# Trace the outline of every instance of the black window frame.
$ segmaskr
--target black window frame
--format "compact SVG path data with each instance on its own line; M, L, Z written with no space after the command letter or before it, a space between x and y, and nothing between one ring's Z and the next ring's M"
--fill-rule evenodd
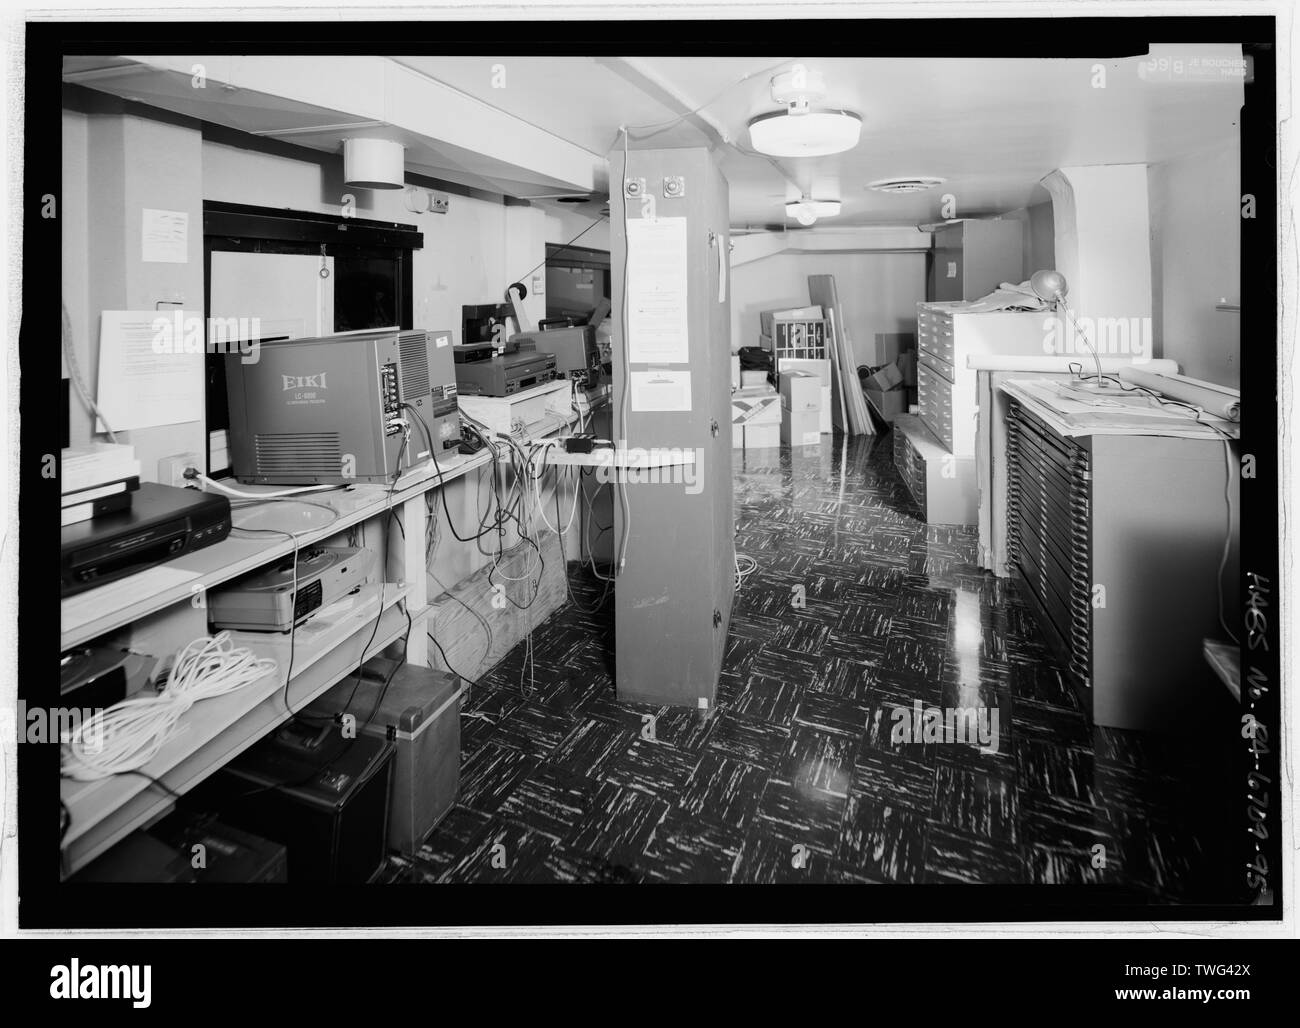
M396 306L400 318L399 328L406 330L413 328L413 252L423 248L423 234L413 225L286 209L277 209L207 200L203 202L204 255L203 260L205 325L211 317L211 255L216 252L266 253L396 260ZM211 475L209 444L213 409L212 389L205 387L205 423L204 464ZM214 363L223 360L219 353L206 353L205 384ZM223 423L228 412L222 411Z

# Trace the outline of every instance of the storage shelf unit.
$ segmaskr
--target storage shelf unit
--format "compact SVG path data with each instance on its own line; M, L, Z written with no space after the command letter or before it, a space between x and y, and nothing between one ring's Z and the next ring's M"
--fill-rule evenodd
M827 359L827 340L829 336L829 321L821 319L807 319L787 320L778 318L773 320L773 351L776 362L785 359Z
M386 583L363 586L348 610L298 629L294 643L292 677L286 690L284 674L288 667L289 636L278 633L233 632L235 643L277 661L277 672L234 693L202 701L186 712L184 726L142 771L166 788L157 788L144 776L129 774L88 782L62 780L61 795L71 819L61 847L61 874L71 875L125 837L168 810L178 793L183 795L387 646L406 637L405 660L422 665L428 664L426 620L430 612L425 562L426 494L491 463L490 453L484 451L411 470L392 490L371 484L308 495L311 500L330 503L340 516L317 529L296 534L299 550L323 542L371 519L387 520L390 506L401 531L389 539ZM291 555L296 547L287 537L260 535L253 539L237 536L165 564L167 571L188 575L184 580L151 578L148 571L61 601L61 645L65 650L116 631L181 604L257 568ZM575 423L577 414L557 414L549 428ZM246 486L248 493L275 491L266 487Z
M388 583L383 614L376 629L373 618L378 608L378 586L366 586L371 602L331 626L335 634L313 646L295 647L294 674L286 691L283 676L287 640L251 642L252 633L238 633L237 645L250 645L258 656L274 656L279 661L277 671L245 689L198 703L187 715L185 730L174 736L142 771L171 791L162 791L141 775L126 775L89 782L63 781L61 792L70 817L70 828L63 844L64 873L74 873L132 831L169 809L176 794L186 793L273 729L355 670L356 666L401 638L407 629L406 615L397 607L411 591ZM423 624L421 611L411 611L413 623Z
M1202 655L1203 639L1223 636L1218 623L1218 571L1229 531L1225 487L1237 490L1237 478L1230 482L1224 441L1218 438L1117 435L1066 437L1018 400L1009 401L1007 421L1007 560L1045 635L1097 725L1167 732L1194 718L1204 694L1196 686L1207 674ZM1224 574L1224 588L1230 592L1231 571Z

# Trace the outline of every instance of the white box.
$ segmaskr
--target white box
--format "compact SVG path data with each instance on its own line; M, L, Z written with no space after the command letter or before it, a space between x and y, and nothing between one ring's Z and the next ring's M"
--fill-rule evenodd
M781 419L779 394L770 387L743 389L732 395L732 424L742 426L769 424L778 425Z
M821 381L815 374L799 369L783 369L780 373L780 390L783 407L798 412L819 411L821 406Z
M821 435L819 428L819 413L815 411L798 412L784 409L780 429L780 442L795 447L820 445Z
M832 410L833 396L831 386L831 369L829 360L820 359L783 358L778 361L778 373L793 370L805 371L818 376L822 381L821 404L819 423L819 431L824 434L832 434Z
M744 430L745 434L745 449L779 447L781 439L781 425L779 421L775 423L752 425L747 425Z

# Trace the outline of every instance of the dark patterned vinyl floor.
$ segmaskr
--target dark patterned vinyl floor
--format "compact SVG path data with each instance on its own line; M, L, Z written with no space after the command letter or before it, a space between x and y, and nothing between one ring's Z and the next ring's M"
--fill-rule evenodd
M737 595L716 707L708 713L619 703L612 678L613 599L594 614L568 603L535 631L531 685L520 646L471 693L462 721L462 768L459 801L415 857L391 857L380 880L410 882L755 882L1111 884L1156 903L1221 899L1230 822L1221 787L1227 776L1224 740L1208 735L1178 738L1092 728L1014 587L976 566L976 530L926 526L892 466L889 436L855 438L844 451L826 437L820 450L736 452L737 549L759 564ZM894 727L919 706L983 709L988 729L997 711L997 749L926 737L904 742ZM600 582L573 566L574 598L589 608L600 598Z

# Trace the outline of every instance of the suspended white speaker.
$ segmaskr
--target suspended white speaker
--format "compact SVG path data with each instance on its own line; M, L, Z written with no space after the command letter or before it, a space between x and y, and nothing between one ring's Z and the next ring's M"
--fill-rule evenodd
M371 138L349 138L344 140L344 179L346 185L359 188L376 189L398 189L404 186L404 145L393 141Z

